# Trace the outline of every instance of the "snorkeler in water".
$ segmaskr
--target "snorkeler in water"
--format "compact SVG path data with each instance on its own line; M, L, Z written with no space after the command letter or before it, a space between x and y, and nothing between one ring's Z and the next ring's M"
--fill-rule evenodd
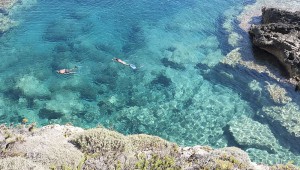
M128 66L131 65L122 60L118 58L113 58L112 60L116 62L118 62L124 65Z
M73 74L77 72L75 71L79 68L76 66L74 68L68 69L61 69L56 71L57 73L62 74Z
M133 69L137 69L137 67L133 64L129 64L122 60L118 58L113 58L112 60L116 62L118 62L126 66L129 66Z

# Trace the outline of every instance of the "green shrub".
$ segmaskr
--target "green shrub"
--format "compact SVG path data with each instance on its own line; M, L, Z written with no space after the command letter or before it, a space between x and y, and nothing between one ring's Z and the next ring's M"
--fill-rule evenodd
M156 154L151 155L151 158L149 159L148 160L144 154L138 156L138 162L135 164L135 168L141 170L148 170L146 169L155 170L177 170L181 169L180 167L176 165L174 157L166 156L160 156Z

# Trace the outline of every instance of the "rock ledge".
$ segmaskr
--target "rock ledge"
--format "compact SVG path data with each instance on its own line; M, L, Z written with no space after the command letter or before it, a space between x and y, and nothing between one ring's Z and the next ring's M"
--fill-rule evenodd
M249 32L253 39L253 44L266 51L274 55L285 67L289 73L291 77L298 76L300 75L300 16L300 12L291 12L274 8L262 8L262 25L252 25Z
M13 169L109 169L236 169L245 169L271 170L280 167L294 169L300 169L291 164L283 165L276 165L271 167L264 165L258 165L250 161L247 153L236 147L230 147L218 149L213 149L207 146L181 147L174 143L169 142L158 137L143 134L126 136L114 131L109 130L101 127L86 130L68 125L50 125L40 128L35 128L34 125L20 125L17 127L8 127L2 124L0 127L0 145L1 149L0 156L0 169L4 170Z

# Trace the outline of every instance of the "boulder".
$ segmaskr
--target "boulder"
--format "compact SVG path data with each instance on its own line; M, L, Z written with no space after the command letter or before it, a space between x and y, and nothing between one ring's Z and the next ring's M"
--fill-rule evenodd
M253 44L266 51L272 54L284 65L286 69L289 73L291 77L298 76L300 72L300 38L300 12L291 12L274 8L262 8L262 21L261 25L252 25L249 31L250 35L252 36Z
M38 79L34 76L30 75L25 75L19 79L16 85L16 88L22 91L23 95L30 98L45 98L49 97L50 93L49 89L48 88L42 81Z

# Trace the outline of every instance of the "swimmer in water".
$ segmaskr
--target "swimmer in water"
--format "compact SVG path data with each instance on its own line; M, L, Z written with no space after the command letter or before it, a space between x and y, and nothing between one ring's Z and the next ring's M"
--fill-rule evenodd
M62 74L73 74L77 72L75 71L79 68L76 66L74 68L68 69L61 69L56 71L57 73Z
M122 60L118 58L113 58L112 60L116 62L118 62L126 66L130 66L131 68L135 70L136 69L138 68L133 64L129 64Z
M116 62L118 62L126 66L127 66L131 65L122 60L118 58L113 58L112 60Z

